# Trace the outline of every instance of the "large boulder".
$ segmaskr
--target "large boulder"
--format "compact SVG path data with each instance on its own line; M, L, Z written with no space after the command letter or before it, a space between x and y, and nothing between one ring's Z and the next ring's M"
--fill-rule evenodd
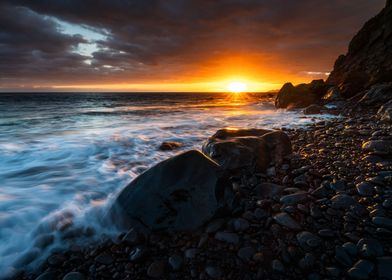
M385 84L380 84L374 85L368 90L365 93L359 101L359 104L365 106L373 106L377 105L380 106L386 103L390 100L392 100L392 83L383 83Z
M376 16L367 22L351 41L349 47L347 54L339 56L335 63L334 68L326 82L338 87L343 97L349 98L377 83L392 82L392 1L388 0L384 9Z
M300 84L296 86L290 83L285 83L280 90L275 101L275 108L303 108L308 106L312 104L319 103L322 97L327 93L328 87L323 80L315 80L308 84Z
M121 191L109 213L110 218L122 227L137 227L142 225L151 230L166 230L171 231L194 230L201 226L213 217L219 210L225 208L226 200L230 195L229 183L222 174L218 165L200 152L195 150L191 150L159 163L139 176Z
M271 165L281 163L284 157L291 153L291 143L289 137L283 132L278 130L252 129L220 129L205 142L202 148L203 152L208 155L222 167L227 170L237 170L242 168L246 168L254 171L263 172Z

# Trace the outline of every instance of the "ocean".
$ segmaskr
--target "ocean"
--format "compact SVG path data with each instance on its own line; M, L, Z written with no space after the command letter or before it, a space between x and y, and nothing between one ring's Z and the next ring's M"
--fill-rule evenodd
M0 93L0 271L5 275L12 273L14 268L34 267L51 252L73 244L87 245L95 240L113 237L119 232L110 225L102 224L101 218L118 192L139 174L156 163L184 150L201 148L201 143L218 129L226 127L253 128L274 128L302 126L321 119L329 119L329 115L306 117L301 112L276 110L271 100L260 94L194 93ZM162 141L177 141L184 144L179 150L164 152L157 150Z

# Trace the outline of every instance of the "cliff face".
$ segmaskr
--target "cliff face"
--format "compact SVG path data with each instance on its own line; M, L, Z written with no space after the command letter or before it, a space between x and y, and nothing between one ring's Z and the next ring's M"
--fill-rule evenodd
M387 0L386 7L376 16L367 22L363 27L351 41L349 47L347 54L339 56L335 63L334 68L329 77L326 83L337 86L340 90L343 97L350 97L376 83L388 82L392 82L392 0Z

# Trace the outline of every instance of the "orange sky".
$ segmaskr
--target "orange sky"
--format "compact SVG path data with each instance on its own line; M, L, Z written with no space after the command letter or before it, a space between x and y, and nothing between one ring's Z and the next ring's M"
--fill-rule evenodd
M289 81L295 83L308 82L313 79L326 79L338 55L346 52L349 41L366 21L380 11L386 0L324 1L318 0L288 1L278 5L277 1L235 0L188 0L122 1L118 0L97 2L72 0L53 3L49 0L32 1L22 0L16 2L6 0L0 3L0 23L2 30L0 49L0 91L226 91L229 83L235 81L246 83L248 91L267 91L279 89L282 84Z

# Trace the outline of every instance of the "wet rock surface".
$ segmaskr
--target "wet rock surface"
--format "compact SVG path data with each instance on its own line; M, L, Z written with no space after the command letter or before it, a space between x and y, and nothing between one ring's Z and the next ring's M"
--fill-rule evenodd
M391 279L392 270L392 165L390 150L374 146L362 146L370 141L391 141L392 127L379 119L374 108L355 113L349 111L343 116L328 122L319 122L302 129L284 129L292 144L293 153L274 165L274 173L249 171L246 167L231 175L226 185L232 189L234 197L231 208L218 217L213 217L192 231L177 231L174 235L164 231L151 231L147 234L134 229L125 231L114 240L106 239L95 245L54 254L35 272L20 272L14 279L50 279L62 279L71 273L77 272L86 279L387 279ZM383 154L377 153L381 161L367 161L366 157L381 149Z

